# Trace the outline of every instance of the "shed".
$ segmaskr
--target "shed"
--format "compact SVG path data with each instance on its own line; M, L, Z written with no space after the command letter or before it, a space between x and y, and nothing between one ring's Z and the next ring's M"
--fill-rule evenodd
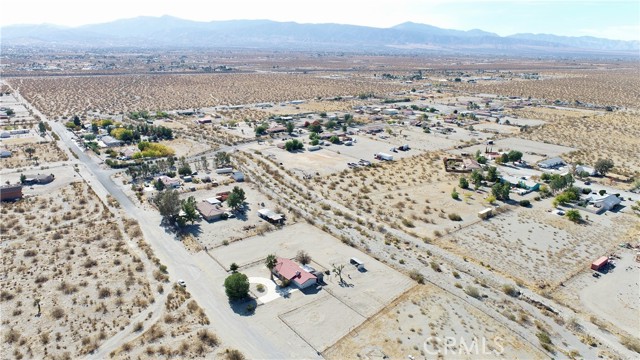
M282 224L284 221L284 217L280 214L278 214L273 211L269 209L263 208L264 209L259 209L258 212L259 216L264 219L271 223L275 223Z
M478 217L481 219L485 220L492 216L492 213L493 209L491 208L487 208L478 212Z
M124 143L120 140L118 140L112 137L107 135L108 136L104 136L100 139L102 142L107 147L115 147L120 146Z
M23 197L22 190L22 184L14 184L12 185L0 185L0 201L6 201L15 200L19 199Z
M237 171L232 174L232 178L237 182L244 182L245 178L243 172Z
M8 150L0 150L0 158L7 158L12 156L12 152Z
M591 264L591 269L597 271L601 269L607 264L609 259L608 258L607 256L602 256Z

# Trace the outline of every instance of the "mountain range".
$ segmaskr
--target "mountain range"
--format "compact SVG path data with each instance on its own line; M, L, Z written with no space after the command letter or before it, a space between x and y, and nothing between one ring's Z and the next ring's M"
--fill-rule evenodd
M532 55L565 54L615 54L637 56L640 52L640 41L613 40L591 37L571 37L546 34L517 34L503 37L496 34L476 29L467 31L445 29L423 24L408 22L389 28L383 28L329 23L323 24L303 24L292 22L278 22L267 20L239 20L204 22L191 21L169 16L156 17L139 17L76 27L65 27L47 24L35 25L13 25L2 28L0 39L3 46L66 47L102 48L117 47L142 48L227 48L351 51L358 52L418 52L512 54Z

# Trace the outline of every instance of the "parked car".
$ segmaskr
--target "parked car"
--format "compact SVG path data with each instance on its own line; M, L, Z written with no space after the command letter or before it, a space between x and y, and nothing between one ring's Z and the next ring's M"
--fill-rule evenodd
M177 281L177 284L183 287L186 287L186 282L183 280L181 279Z

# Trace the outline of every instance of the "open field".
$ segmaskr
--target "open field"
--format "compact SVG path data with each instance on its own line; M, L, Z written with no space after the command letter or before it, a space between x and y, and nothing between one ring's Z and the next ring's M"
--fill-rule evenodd
M633 216L608 212L601 215L588 214L587 225L577 225L560 216L547 211L543 203L549 200L542 203L534 202L533 208L520 208L458 231L437 241L438 245L462 256L466 256L531 285L538 285L542 287L555 286L571 277L576 271L588 267L592 261L603 255L609 249L621 242L633 241L635 232L632 227L638 221Z
M565 287L559 288L555 296L585 315L592 314L607 324L611 324L631 336L640 332L640 326L637 315L640 310L637 296L640 289L640 264L635 261L635 251L617 248L613 252L621 258L615 259L616 267L597 278L592 276L593 271L585 270L565 283ZM640 234L640 228L637 228L638 234Z
M569 102L576 100L586 103L591 103L605 106L610 105L624 106L637 108L640 97L640 70L637 63L627 68L599 70L567 70L552 72L541 72L542 75L550 75L554 77L541 80L526 80L514 79L509 81L496 83L460 84L456 86L468 91L489 93L526 98L530 97L547 100L552 102L557 99Z
M0 159L0 164L3 169L12 168L19 168L39 164L64 161L68 160L67 154L61 150L55 142L50 142L46 143L29 143L17 145L6 145L2 147L12 152L12 156L8 158L4 158ZM30 148L34 150L33 154L30 155L26 150L26 149Z
M525 138L538 141L544 141L556 144L573 147L580 149L566 156L565 161L581 162L593 166L599 158L611 158L616 166L612 171L625 175L640 174L640 157L638 153L640 134L640 115L637 111L593 112L587 113L570 110L539 108L532 108L516 112L519 116L539 118L546 121L545 125L520 135Z
M398 299L385 309L327 350L323 355L328 359L354 359L358 358L381 359L386 356L392 359L398 359L410 356L417 358L460 358L481 359L506 357L512 359L545 359L545 354L511 334L510 330L458 298L430 285L422 285L415 288ZM453 338L453 343L446 347L444 343L447 337ZM472 345L475 340L476 346Z
M374 81L367 79L329 79L312 75L292 74L226 74L206 75L143 75L94 77L20 78L6 79L10 84L43 113L49 116L60 116L77 114L96 109L103 113L116 113L124 111L197 108L223 105L281 101L343 95L355 95L366 92L384 93L407 88L405 85Z
M544 159L558 156L562 156L578 149L565 146L557 145L547 142L529 140L516 137L511 137L495 140L493 145L480 144L467 147L463 149L453 149L448 152L459 155L463 152L470 154L475 154L478 150L483 154L487 148L497 152L508 152L512 150L522 151L523 155L522 159L531 164L534 164Z
M3 333L12 335L3 347L4 357L81 357L96 349L101 343L126 327L131 320L155 303L164 275L153 278L148 259L142 259L126 245L126 239L112 219L113 215L102 204L84 182L74 182L60 189L15 203L2 204L2 257L4 272L2 283ZM41 306L33 306L37 300ZM37 315L40 307L43 315Z

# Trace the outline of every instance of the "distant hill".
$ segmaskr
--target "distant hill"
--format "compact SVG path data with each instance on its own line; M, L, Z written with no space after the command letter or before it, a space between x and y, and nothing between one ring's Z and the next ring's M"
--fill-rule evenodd
M4 27L0 36L3 46L90 47L193 48L240 48L353 51L361 52L428 51L457 53L527 54L531 55L584 53L637 55L640 50L640 42L612 40L590 37L568 37L552 35L518 34L506 37L476 29L468 31L445 29L423 24L408 22L389 28L383 28L338 24L301 24L293 22L278 22L267 20L242 20L203 22L191 21L168 16L156 17L140 17L72 28L45 24L41 25L20 25Z

